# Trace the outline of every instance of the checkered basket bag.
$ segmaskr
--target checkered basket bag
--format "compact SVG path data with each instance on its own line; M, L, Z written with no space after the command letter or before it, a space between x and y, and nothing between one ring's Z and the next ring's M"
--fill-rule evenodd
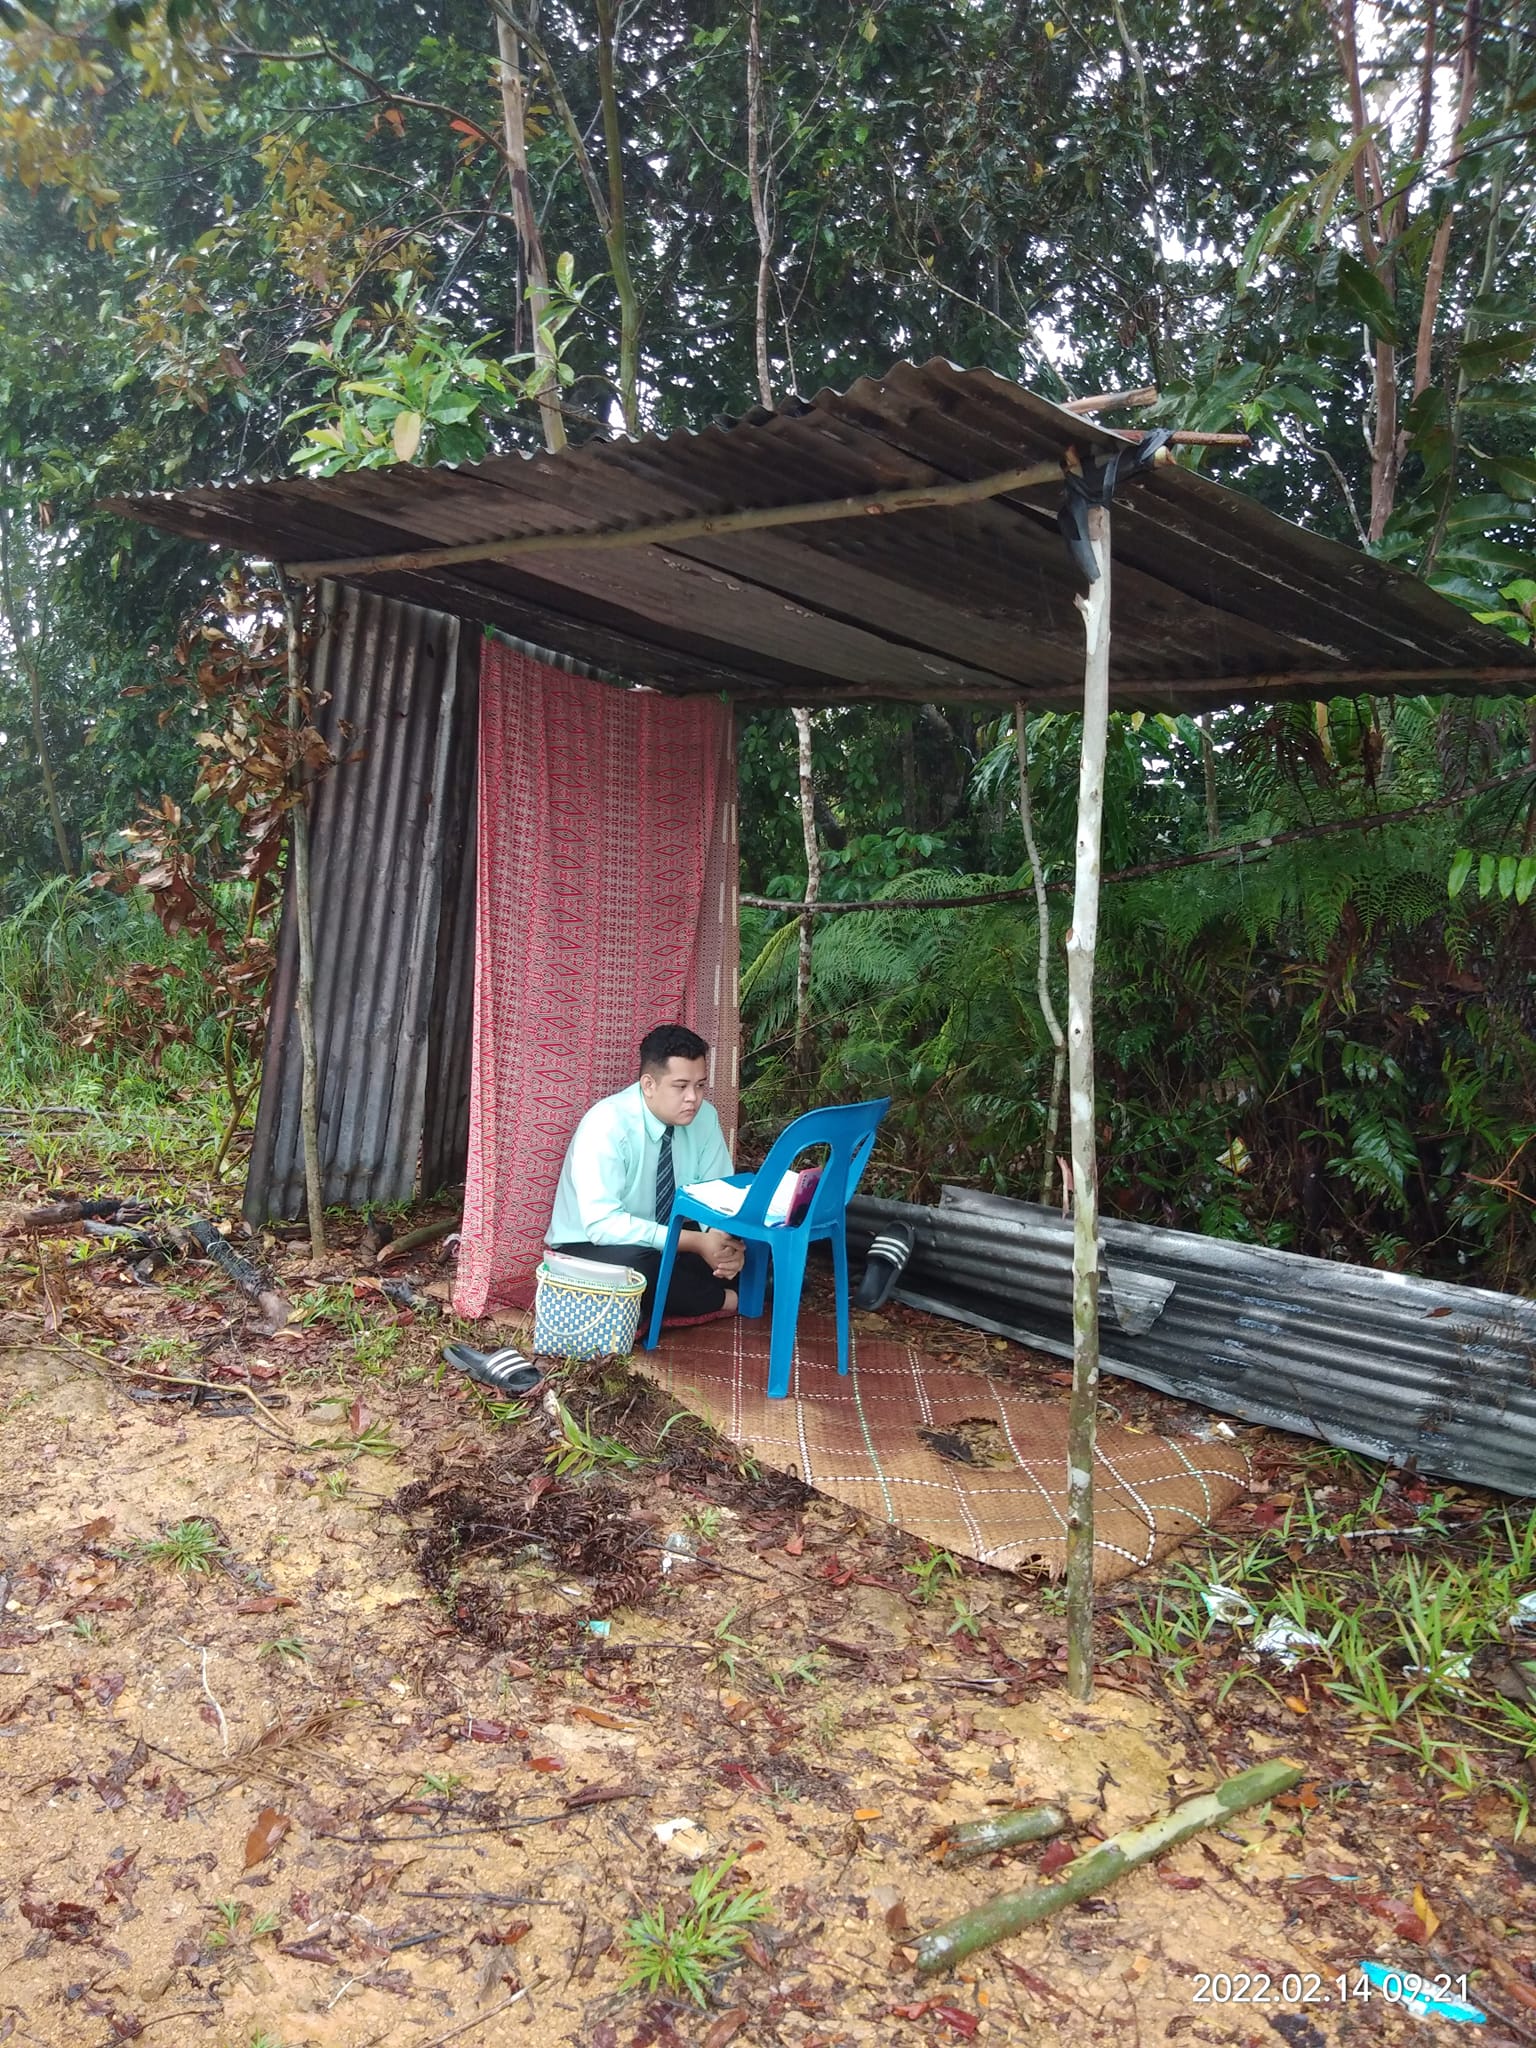
M579 1360L628 1355L634 1351L645 1279L630 1268L563 1259L555 1270L545 1261L537 1269L533 1347L535 1353ZM572 1267L584 1264L590 1277L571 1278Z

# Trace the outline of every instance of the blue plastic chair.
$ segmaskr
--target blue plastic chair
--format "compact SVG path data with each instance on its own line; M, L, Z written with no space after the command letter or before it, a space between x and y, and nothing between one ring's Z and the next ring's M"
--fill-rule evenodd
M682 1227L714 1228L747 1242L746 1262L737 1284L740 1314L754 1318L762 1316L770 1261L774 1284L768 1387L769 1398L782 1398L788 1394L801 1295L810 1243L829 1240L834 1265L839 1373L848 1372L850 1347L848 1267L844 1215L866 1168L890 1097L879 1100L812 1110L785 1128L757 1173L730 1176L731 1184L750 1190L739 1211L727 1215L677 1191L660 1268L646 1349L654 1349L659 1341L667 1293ZM783 1176L809 1148L826 1146L829 1152L806 1214L796 1225L765 1222L766 1210Z

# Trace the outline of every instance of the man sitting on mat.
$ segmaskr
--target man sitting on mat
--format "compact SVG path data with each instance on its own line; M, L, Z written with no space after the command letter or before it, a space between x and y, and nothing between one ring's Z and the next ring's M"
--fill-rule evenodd
M647 1280L640 1327L648 1323L677 1188L729 1175L734 1169L715 1108L706 1100L708 1045L698 1034L678 1024L650 1030L640 1046L641 1073L636 1084L595 1104L583 1117L567 1149L545 1242L557 1252L636 1269ZM718 1231L683 1228L668 1291L666 1310L668 1320L693 1321L736 1312L745 1249L741 1241Z

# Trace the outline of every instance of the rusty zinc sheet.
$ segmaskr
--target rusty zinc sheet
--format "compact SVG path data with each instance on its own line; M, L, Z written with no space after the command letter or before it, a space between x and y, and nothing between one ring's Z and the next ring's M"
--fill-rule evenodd
M1109 1218L1101 1226L1101 1343L1103 1368L1221 1413L1307 1435L1394 1464L1519 1495L1536 1494L1536 1301ZM915 1306L1070 1358L1072 1225L1055 1210L968 1190L945 1188L937 1209L858 1197L849 1212L849 1243L862 1253L877 1230L899 1221L913 1226L917 1246L903 1273L898 1298Z
M739 532L701 531L663 543L584 553L554 546L510 560L400 566L359 575L371 590L490 624L575 657L612 678L682 692L723 690L746 702L1014 701L1071 708L1080 700L1083 655L1077 579L1056 524L1063 483L1050 482L962 505ZM109 502L110 508L168 531L298 565L549 534L582 535L984 479L1075 453L1083 462L1126 445L1125 438L991 373L933 360L690 433L588 441L556 453L508 454L465 467L408 468L208 486ZM1120 709L1196 709L1232 701L1398 690L1482 691L1536 687L1536 657L1389 564L1292 525L1253 499L1176 463L1127 480L1115 501L1111 696Z
M339 758L313 792L311 830L320 1147L325 1202L353 1206L406 1200L461 1175L467 1132L473 974L478 636L451 616L326 582L319 592L319 632L310 658L315 720ZM286 905L270 1004L261 1096L245 1195L245 1214L253 1220L300 1215L304 1207L295 924Z

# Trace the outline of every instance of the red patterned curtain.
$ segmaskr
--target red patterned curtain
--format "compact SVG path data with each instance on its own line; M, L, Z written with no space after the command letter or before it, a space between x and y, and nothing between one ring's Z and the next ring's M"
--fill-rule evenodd
M733 1146L738 1081L736 772L733 720L728 704L619 688L570 675L488 639L483 650L480 698L479 841L475 1017L466 1202L455 1309L465 1317L528 1304L567 1141L590 1103L637 1078L639 1040L656 1023L685 1022L711 1043L711 1094Z

